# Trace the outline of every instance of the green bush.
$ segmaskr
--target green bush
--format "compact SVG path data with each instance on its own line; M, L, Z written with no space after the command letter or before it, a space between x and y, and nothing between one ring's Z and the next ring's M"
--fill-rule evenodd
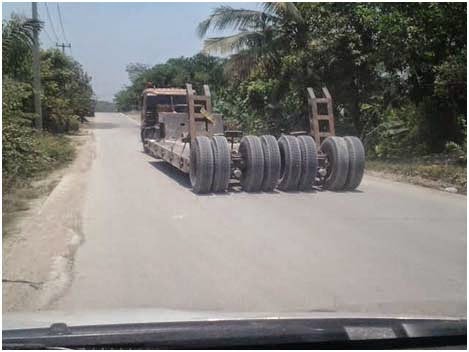
M40 136L37 140L37 149L40 154L44 155L48 162L49 166L53 167L70 161L73 159L74 151L75 150L68 137L63 136L59 136L46 133Z
M69 139L64 136L57 136L46 132L42 133L27 127L21 126L17 124L4 121L2 128L2 141L3 145L2 158L3 165L2 169L3 185L4 192L7 192L10 187L35 177L53 169L73 159L74 149Z
M2 83L3 93L2 107L3 111L2 138L3 147L2 154L2 172L4 192L17 183L23 182L70 160L73 155L73 148L68 138L51 134L47 132L41 132L32 128L34 117L34 113L28 112L31 108L32 92L30 84L15 81L6 77ZM76 130L79 126L77 119L67 115L57 116L57 123L65 124L61 127L62 131Z
M91 78L84 72L80 64L56 50L49 50L41 53L41 77L44 89L43 99L44 115L44 128L53 133L64 133L76 131L79 127L78 120L80 116L85 116L88 112L89 107L92 105L92 91L90 83Z

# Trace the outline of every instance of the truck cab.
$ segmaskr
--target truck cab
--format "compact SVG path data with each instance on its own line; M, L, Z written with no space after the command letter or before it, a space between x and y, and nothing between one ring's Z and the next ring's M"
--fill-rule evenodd
M159 139L164 138L164 130L160 116L159 118L160 113L187 113L187 94L185 89L171 88L146 88L141 95L141 138L143 143L145 139Z

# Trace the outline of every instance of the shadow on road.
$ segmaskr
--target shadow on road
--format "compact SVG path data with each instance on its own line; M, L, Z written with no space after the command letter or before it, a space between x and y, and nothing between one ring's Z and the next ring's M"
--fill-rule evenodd
M149 164L159 171L163 173L178 183L178 184L192 192L192 189L190 181L189 176L172 165L166 162L161 160L162 161L149 161ZM202 197L205 196L225 196L240 193L245 193L239 183L235 182L230 184L227 192L221 193L195 194ZM257 194L268 193L273 195L278 194L287 193L291 194L298 193L309 193L313 194L322 190L315 187L311 190L297 191L287 191L289 192L275 190L270 192L255 192L252 194ZM361 191L351 191L354 192L361 193Z
M201 197L212 196L225 196L233 194L242 193L243 191L240 185L236 183L234 184L230 184L228 191L223 193L219 193L197 194L193 192L188 174L186 174L170 164L163 161L150 161L149 164L175 181L180 185L190 191L196 195ZM279 193L275 191L271 193Z
M355 193L359 194L361 193L365 193L361 190L357 189L353 190L326 190L333 193L348 193L346 194Z
M170 164L165 162L166 161L150 161L149 164L175 181L180 185L188 189L191 189L191 186L189 176L175 167Z

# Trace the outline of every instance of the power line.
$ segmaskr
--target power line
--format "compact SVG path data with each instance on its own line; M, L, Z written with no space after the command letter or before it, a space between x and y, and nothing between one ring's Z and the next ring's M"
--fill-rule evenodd
M63 36L65 40L65 42L68 42L65 32L63 24L61 11L60 8L59 3L57 3L57 12L58 10L60 24Z
M49 20L49 22L50 24L54 35L56 39L56 42L59 42L59 39L56 32L51 18L47 4L48 3L44 3L47 13L47 16Z
M45 34L46 34L47 38L50 42L52 44L56 43L52 40L50 35L46 29L45 26L41 29ZM38 13L38 19L41 20L42 18L43 17L39 14L39 10ZM43 21L42 21L42 22L46 23Z
M42 29L45 34L46 34L47 38L50 42L52 44L54 44L54 42L51 37L47 30L46 31L45 27Z
M63 38L66 41L59 44L60 43L56 43L56 47L61 47L62 49L63 54L65 55L65 48L69 48L71 52L71 43L69 42L68 41L66 36L64 27L63 22L62 15L59 3L57 3L57 10L59 18L59 21Z
M47 37L50 42L50 43L54 44L54 42L51 38L51 37L47 31L46 32L45 28L43 28L43 32L45 33Z

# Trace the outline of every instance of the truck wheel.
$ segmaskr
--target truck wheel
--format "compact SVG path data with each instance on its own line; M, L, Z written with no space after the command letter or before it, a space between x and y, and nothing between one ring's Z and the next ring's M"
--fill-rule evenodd
M297 136L300 145L301 153L301 174L298 188L301 190L310 190L314 183L317 171L318 165L318 161L317 150L316 145L314 139L310 136L307 135Z
M343 138L346 143L349 155L349 167L347 177L344 188L348 190L353 190L357 188L360 184L364 173L365 161L365 151L362 143L360 139L356 137L352 136L348 136Z
M212 147L210 139L205 136L197 136L194 142L191 146L190 159L190 180L194 192L198 194L206 193L210 192L212 184L214 171L214 160Z
M214 173L212 189L213 192L223 192L227 190L230 179L231 169L231 154L229 144L224 136L213 136L211 142L213 151L214 159Z
M241 154L244 164L240 180L240 182L244 190L248 192L259 192L261 189L264 176L264 158L262 146L260 140L257 136L244 136L241 140L239 148L239 153Z
M345 184L347 178L349 166L349 155L346 143L344 139L340 137L333 136L325 139L321 145L321 151L327 156L326 167L326 174L324 187L330 190L342 190Z
M264 158L264 179L262 185L262 191L273 191L277 186L280 175L281 158L278 143L275 137L271 135L265 135L260 137L260 139L262 146Z
M280 178L278 186L279 190L288 191L297 190L301 173L301 151L299 142L296 137L288 135L282 135L278 141L281 158Z

